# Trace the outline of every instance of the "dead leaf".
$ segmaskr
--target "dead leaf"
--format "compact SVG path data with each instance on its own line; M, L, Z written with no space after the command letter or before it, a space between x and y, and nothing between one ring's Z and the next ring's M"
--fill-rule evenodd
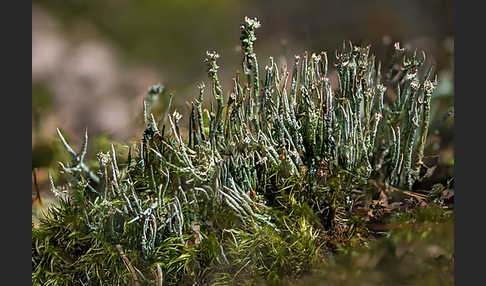
M437 167L437 165L436 165L432 167L426 167L425 165L426 171L426 173L417 181L421 182L425 179L431 177L436 169Z
M447 189L443 191L442 194L445 199L449 199L453 197L454 197L455 193L454 195L454 190L452 189Z
M192 222L191 225L192 230L197 233L201 232L200 231L200 226L198 222Z
M369 209L367 213L368 217L372 218L373 216L374 218L373 210L371 209Z
M394 202L390 204L389 207L389 208L393 210L394 209L400 208L403 204L403 202Z
M383 190L382 192L381 190L379 197L379 204L380 202L382 206L388 206L388 198Z
M194 234L194 243L196 246L200 244L202 239L201 240L201 235L198 234Z

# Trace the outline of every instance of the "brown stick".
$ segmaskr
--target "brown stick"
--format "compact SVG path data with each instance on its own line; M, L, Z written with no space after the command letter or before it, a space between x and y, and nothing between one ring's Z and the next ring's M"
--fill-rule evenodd
M134 285L136 286L140 286L141 284L136 273L134 268L125 254L120 244L117 244L116 247L121 256L128 268L132 275L134 281Z
M32 202L32 206L37 200L42 208L42 202L40 194L40 192L37 181L36 168L34 168L32 172L33 174L34 185L36 192L36 197Z
M161 265L157 263L157 286L163 286L163 274L162 270L160 266Z
M37 180L36 169L34 169L33 172L34 185L36 190L36 197L32 202L32 207L38 200L38 204L40 209L42 213L45 217L49 217L49 215L47 211L44 207L42 202L40 194L40 190L38 186Z

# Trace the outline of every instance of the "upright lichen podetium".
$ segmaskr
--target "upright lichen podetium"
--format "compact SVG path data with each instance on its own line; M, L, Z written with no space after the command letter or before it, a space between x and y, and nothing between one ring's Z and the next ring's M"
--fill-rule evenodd
M222 115L224 102L223 98L221 85L217 74L219 66L218 66L216 61L220 55L213 51L214 52L207 52L207 57L204 61L207 65L208 76L212 82L212 91L213 95L217 102L217 106L216 117L213 124L210 128L210 140L213 145L214 146L216 133L218 136L223 134L223 124L221 119Z
M253 75L253 102L257 103L259 91L259 72L258 63L256 55L254 51L254 42L256 41L255 30L261 27L260 22L255 18L245 17L244 22L240 27L241 29L241 35L240 40L244 58L242 63L243 71L248 77L248 85L251 81L250 71Z
M420 171L421 166L423 166L423 160L425 144L428 133L428 130L430 122L430 112L431 98L434 91L437 86L437 78L433 82L427 78L424 82L424 91L423 112L422 129L417 154L417 159L415 167L415 175L418 176Z

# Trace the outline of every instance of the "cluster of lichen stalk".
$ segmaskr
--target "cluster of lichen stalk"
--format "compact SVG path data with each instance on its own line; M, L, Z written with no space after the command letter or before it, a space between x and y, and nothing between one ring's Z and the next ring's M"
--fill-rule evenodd
M63 188L55 186L51 177L52 190L64 200L33 232L33 282L57 284L54 278L69 284L86 283L102 280L123 284L131 281L138 284L149 281L158 285L175 284L188 269L189 259L198 260L183 247L211 247L203 243L214 233L222 233L231 228L272 228L279 232L279 219L272 217L271 209L280 207L268 196L291 178L308 181L311 186L304 190L309 203L319 196L312 185L319 185L327 193L340 191L346 193L373 178L381 177L386 184L410 189L420 173L428 129L431 97L437 82L430 80L430 69L421 77L425 56L410 55L397 44L389 68L382 77L381 66L370 53L370 47L345 46L336 54L334 67L337 73L338 86L332 86L327 53L297 55L290 67L280 66L270 57L262 75L254 52L255 31L261 24L255 19L246 18L241 26L242 72L234 78L231 92L224 92L218 77L217 52L208 52L205 61L210 82L208 89L216 101L215 109L203 109L202 104L207 91L204 84L199 85L199 97L193 100L187 135L181 133L180 123L181 115L175 111L158 124L150 112L151 103L164 89L157 85L150 89L144 112L146 127L141 144L131 145L126 164L118 164L114 147L109 153L98 153L100 170L93 172L83 162L87 149L87 133L81 152L77 155L59 132L62 142L73 157L73 161L60 167L68 184ZM114 265L123 263L123 270L116 271L100 264L84 265L79 261L97 252L80 241L73 242L69 235L72 231L90 233L92 241L103 241L98 249L112 248ZM222 242L216 240L217 255L212 259L200 258L199 267L211 265L213 260L229 263ZM312 206L321 215L331 216L332 211L319 212L320 207L329 208L336 206L324 200L330 196L323 196ZM224 226L215 224L223 214L236 219Z

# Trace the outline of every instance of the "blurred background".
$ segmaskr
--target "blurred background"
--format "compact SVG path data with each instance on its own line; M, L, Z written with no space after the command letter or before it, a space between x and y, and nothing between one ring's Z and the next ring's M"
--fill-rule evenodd
M392 0L370 1L330 0L323 1L231 0L115 0L94 1L73 0L32 0L32 164L37 170L37 181L41 192L49 197L47 178L48 170L55 176L57 172L57 161L66 161L70 159L59 143L55 128L61 129L75 149L79 150L84 129L88 128L90 139L88 154L92 159L98 151L107 151L111 142L127 143L138 139L144 126L141 115L143 99L149 87L159 82L167 88L159 103L162 108L167 102L168 94L174 94L174 106L183 114L187 114L186 101L197 95L197 83L208 80L202 60L207 50L216 50L221 56L219 63L225 96L230 89L231 79L240 67L241 55L239 48L240 26L244 16L257 17L263 25L257 32L256 50L263 68L269 55L284 63L295 54L325 50L332 53L348 39L355 44L372 44L373 51L379 59L387 59L395 42L399 41L401 46L425 51L431 64L435 65L440 84L433 98L433 115L427 152L434 160L429 164L439 164L436 171L451 177L454 163L453 142L454 92L453 65L454 61L453 0Z

